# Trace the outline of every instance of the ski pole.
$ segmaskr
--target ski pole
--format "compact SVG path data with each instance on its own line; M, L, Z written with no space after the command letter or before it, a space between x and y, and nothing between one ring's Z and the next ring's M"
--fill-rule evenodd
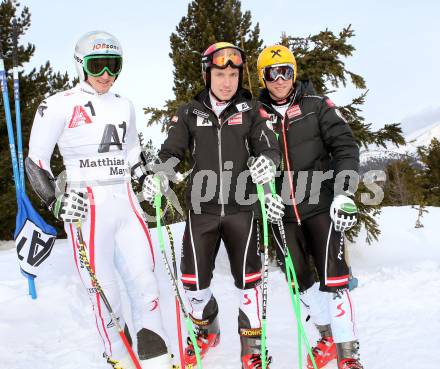
M125 334L123 329L119 323L119 319L118 318L113 311L111 306L98 280L94 271L89 262L82 233L81 222L75 223L79 245L79 257L81 261L85 266L88 272L92 282L92 284L97 290L107 309L112 321L114 322L117 329L120 337L123 342L130 357L133 363L137 369L142 369L138 359L133 351L131 346Z
M17 148L18 162L19 172L21 187L21 191L25 193L25 180L23 158L22 130L21 125L21 112L20 105L19 88L18 65L18 55L17 51L18 47L17 26L16 20L14 17L13 22L13 26L12 28L13 32L12 36L13 42L12 63L13 67L13 87L14 91L15 113L16 126L17 142ZM35 279L29 276L26 276L28 280L28 291L29 295L31 295L33 299L36 299L36 294Z
M301 342L304 340L307 352L311 359L312 364L315 369L317 369L316 363L312 353L309 341L302 323L301 306L299 295L298 283L296 274L290 252L287 246L287 240L285 234L284 226L281 219L277 224L279 228L285 254L286 275L287 275L289 291L291 296L292 303L295 313L297 321L298 333L298 352L299 368L302 368L302 346ZM292 277L293 279L293 287L292 289Z
M158 239L161 252L167 272L172 282L175 294L179 301L181 310L184 316L188 332L195 351L198 369L202 369L202 366L200 354L200 349L197 343L197 339L196 339L193 325L191 320L184 306L184 304L180 294L177 282L171 271L171 269L165 250L164 241L161 224L161 202L162 194L158 193L154 199L154 204L156 212L156 219ZM155 179L160 189L160 180L157 178Z
M292 258L288 246L283 222L281 218L277 223L281 236L283 247L283 251L285 258L285 262L287 281L293 307L297 321L298 335L298 354L299 368L302 368L302 340L304 339L307 351L310 356L314 369L317 369L316 363L312 354L310 344L301 320L302 319L301 312L301 302L299 296L299 286ZM269 184L270 189L273 196L276 194L275 184L272 180ZM292 278L293 280L293 289L292 286Z
M18 47L17 26L16 20L14 17L13 22L13 51L12 55L13 67L13 84L14 90L15 112L16 122L17 144L17 149L19 169L21 184L21 190L24 191L25 189L25 181L23 159L22 129L21 126L21 113L20 104L19 85L18 64L17 51Z
M261 323L262 327L261 348L261 352L262 368L265 369L267 368L266 346L266 327L267 323L266 319L267 311L267 291L268 269L269 264L268 245L268 224L266 211L265 206L265 197L264 190L262 185L256 185L257 190L257 194L260 204L262 216L263 226L263 235L264 257L263 271L262 288L262 316ZM250 168L256 159L254 157L250 157L247 163Z
M5 114L10 152L12 163L13 177L16 191L17 207L20 201L21 182L25 180L20 178L20 176L17 162L17 158L11 113L9 101L7 81L7 76L4 64L3 55L3 51L2 46L0 41L0 81L2 93L4 110ZM34 277L29 275L22 273L27 279L28 283L28 292L32 299L36 299L37 297L36 289L35 284ZM0 34L1 36L1 29Z
M176 318L178 338L178 342L181 368L184 369L185 367L183 355L183 349L182 330L181 326L180 307L179 299L175 295L176 314ZM175 255L174 240L173 235L169 225L164 223L168 236L170 243L171 256L175 280L177 281L178 275L177 270L176 253Z

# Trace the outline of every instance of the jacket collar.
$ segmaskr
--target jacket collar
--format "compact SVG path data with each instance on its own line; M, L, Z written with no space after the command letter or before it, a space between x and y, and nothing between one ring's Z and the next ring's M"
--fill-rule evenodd
M243 88L239 88L236 94L231 98L230 103L222 113L221 113L220 117L223 122L239 112L243 112L251 109L251 103L252 95L248 90ZM211 101L209 95L209 90L206 88L195 96L194 100L205 108L212 111Z
M98 96L105 96L109 94L110 92L111 91L101 94L95 91L91 85L85 81L81 81L77 86L81 91L91 95Z
M304 95L312 95L316 94L315 90L311 81L309 80L299 80L295 83L295 87L293 92L293 97L291 101L290 106L296 103L303 98ZM273 103L275 103L270 96L269 92L266 88L260 90L260 95L258 100L266 107L272 112L278 114L272 106Z

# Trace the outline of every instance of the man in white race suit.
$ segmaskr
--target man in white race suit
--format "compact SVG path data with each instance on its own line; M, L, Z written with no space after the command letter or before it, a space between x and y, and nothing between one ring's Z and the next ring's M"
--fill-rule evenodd
M77 270L93 305L97 329L105 351L104 356L114 369L131 369L135 367L101 298L91 280L88 271L79 256L79 244L75 224L80 221L90 264L97 278L130 342L132 338L122 313L121 299L117 281L117 271L120 275L128 293L137 345L134 349L143 368L172 368L160 315L157 283L154 275L155 257L148 229L142 217L142 211L132 189L130 168L136 167L140 160L140 150L135 122L135 113L131 101L109 91L121 71L123 58L121 45L115 37L108 33L94 30L81 37L76 46L74 57L80 83L71 89L51 96L41 103L36 114L31 133L26 170L33 188L57 218L64 221ZM60 191L55 191L55 181L50 166L50 160L56 143L63 158L67 176L67 186Z

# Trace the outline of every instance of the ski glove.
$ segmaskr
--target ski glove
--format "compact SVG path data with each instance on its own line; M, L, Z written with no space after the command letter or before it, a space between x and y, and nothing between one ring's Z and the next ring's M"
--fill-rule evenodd
M153 174L146 176L145 180L143 184L142 189L143 196L145 200L152 204L156 195L160 193L165 194L169 189L169 181L167 176L164 173L160 172L153 175ZM160 182L160 185L158 185L156 178L159 178Z
M253 182L258 185L262 185L267 183L271 181L275 178L276 171L276 167L272 160L267 157L261 154L249 168L251 176Z
M282 220L282 218L284 215L284 209L285 207L282 200L281 196L277 195L278 194L273 195L269 193L265 195L265 200L266 214L269 222L273 223L277 223Z
M54 215L57 219L62 220L67 223L74 223L83 221L86 219L88 210L87 205L86 198L86 194L82 192L78 192L74 190L69 190L68 192L64 193L57 198L54 202L50 209Z
M334 225L334 229L339 232L343 232L348 230L356 224L357 220L357 214L358 210L353 200L345 195L337 195L333 200L330 210L330 216L332 220Z

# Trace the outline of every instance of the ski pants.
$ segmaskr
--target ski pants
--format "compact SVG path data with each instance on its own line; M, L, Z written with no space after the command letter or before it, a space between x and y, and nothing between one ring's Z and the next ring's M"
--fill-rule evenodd
M154 274L155 258L149 232L141 215L142 211L129 183L87 187L88 203L88 215L81 228L89 262L121 326L127 334L130 343L133 337L129 334L126 322L122 314L121 298L117 278L118 272L127 291L132 314L132 319L137 342L137 349L135 349L141 362L167 353L167 345L160 314L157 283ZM92 283L89 273L79 255L79 244L75 225L65 223L65 227L73 252L74 262L91 301L95 317L96 326L106 354L117 361L127 356L126 349L96 287Z
M192 311L191 315L197 319L204 319L203 314L204 309L212 297L212 293L209 288L215 266L215 261L222 239L228 255L232 275L234 279L235 286L240 290L241 300L239 311L239 328L261 328L261 259L258 247L258 234L257 223L252 212L239 212L223 216L206 213L196 214L189 210L183 241L181 263L182 281L191 305Z
M321 291L334 292L340 289L348 287L348 278L349 272L347 264L344 257L345 249L344 239L342 233L335 231L328 213L322 213L302 221L300 226L295 222L283 222L288 247L293 263L297 277L300 291L304 291L311 287L315 282L315 271L310 260L310 254L313 258L314 264L319 278ZM277 224L271 224L276 246L277 260L285 271L283 246L281 237Z

